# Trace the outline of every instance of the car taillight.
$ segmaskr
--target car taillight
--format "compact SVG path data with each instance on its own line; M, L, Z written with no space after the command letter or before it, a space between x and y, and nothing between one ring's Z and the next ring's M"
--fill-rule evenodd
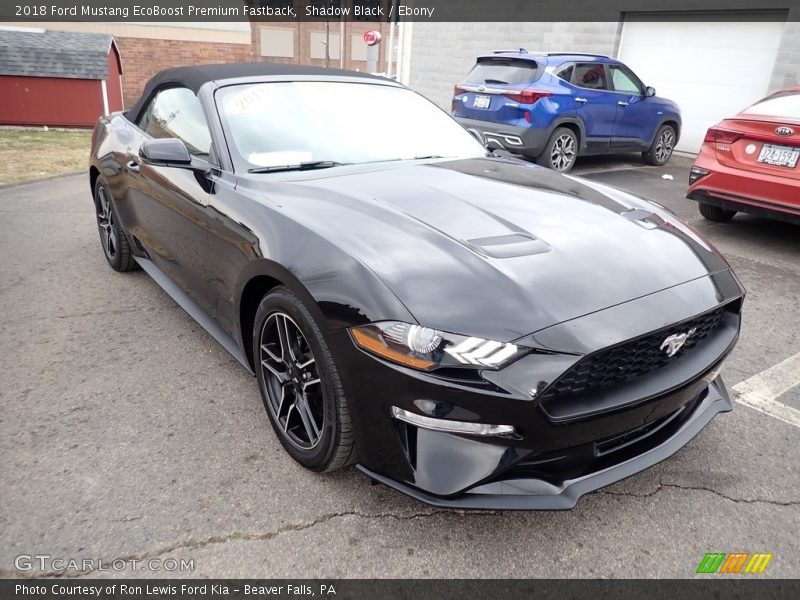
M731 144L735 142L744 135L740 132L719 128L713 127L708 129L704 139L705 142L712 142L726 144Z
M522 104L532 104L543 98L551 96L553 94L547 91L529 90L516 90L503 93L503 96Z
M454 88L454 96L456 96L466 92L467 90L461 86L457 84Z

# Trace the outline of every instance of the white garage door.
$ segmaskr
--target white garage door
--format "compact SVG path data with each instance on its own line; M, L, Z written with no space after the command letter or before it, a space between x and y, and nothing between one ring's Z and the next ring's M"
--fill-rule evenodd
M698 152L707 129L722 119L734 114L766 94L785 23L764 21L762 15L753 15L762 19L747 22L721 21L675 21L670 19L641 21L633 20L624 21L618 56L647 84L654 87L658 95L675 101L681 108L684 129L676 150L693 153Z

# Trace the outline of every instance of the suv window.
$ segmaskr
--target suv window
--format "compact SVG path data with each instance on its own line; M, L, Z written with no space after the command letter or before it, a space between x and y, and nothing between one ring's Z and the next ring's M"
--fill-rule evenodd
M580 63L575 65L572 83L577 86L585 88L604 90L608 89L604 64L595 62L596 63Z
M614 91L627 92L635 94L643 95L643 90L637 79L627 68L617 65L609 65L613 87Z
M570 64L570 65L561 68L560 70L556 72L556 76L565 81L570 82L573 74L574 69L574 65Z
M520 84L531 83L539 79L541 72L538 64L532 60L496 57L479 59L477 63L468 75L466 81L472 82L494 84Z
M160 91L150 102L136 123L138 127L154 138L178 138L182 140L191 154L208 159L211 145L211 138L209 129L199 100L191 90L181 87L175 87Z

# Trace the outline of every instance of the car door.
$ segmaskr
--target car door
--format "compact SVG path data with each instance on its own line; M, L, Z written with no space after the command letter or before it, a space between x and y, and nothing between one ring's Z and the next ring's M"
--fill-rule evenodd
M574 99L576 116L582 121L586 137L586 150L590 153L599 153L608 150L612 136L617 107L615 94L609 92L607 74L604 63L597 62L576 63L572 73L572 85L576 87Z
M608 65L609 81L616 100L616 113L611 144L613 150L632 149L643 149L648 147L659 122L657 114L658 110L648 99L645 94L645 88L639 79L625 65Z
M140 116L136 124L141 132L128 149L127 165L129 184L127 198L132 217L132 232L136 240L146 251L151 260L174 282L209 311L208 299L203 294L203 275L204 261L207 251L207 208L213 183L211 174L185 168L152 165L140 160L139 151L143 141L152 138L177 138L183 141L190 153L200 162L209 162L211 150L211 137L206 118L199 100L191 90L181 87L171 87L157 92Z

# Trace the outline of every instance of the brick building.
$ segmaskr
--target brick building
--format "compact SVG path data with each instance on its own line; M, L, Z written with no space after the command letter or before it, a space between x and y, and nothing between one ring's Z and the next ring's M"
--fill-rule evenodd
M110 22L100 23L78 22L18 22L3 24L9 27L35 27L49 30L111 34L119 50L124 70L122 81L124 106L131 106L139 96L147 80L158 71L171 66L214 63L266 61L324 66L326 62L326 41L330 48L327 59L328 66L364 71L366 67L366 46L363 41L363 33L372 29L380 30L388 42L388 25L384 23L331 21L325 22L278 23L244 22L175 22L153 23ZM386 43L382 43L379 70L386 71Z

